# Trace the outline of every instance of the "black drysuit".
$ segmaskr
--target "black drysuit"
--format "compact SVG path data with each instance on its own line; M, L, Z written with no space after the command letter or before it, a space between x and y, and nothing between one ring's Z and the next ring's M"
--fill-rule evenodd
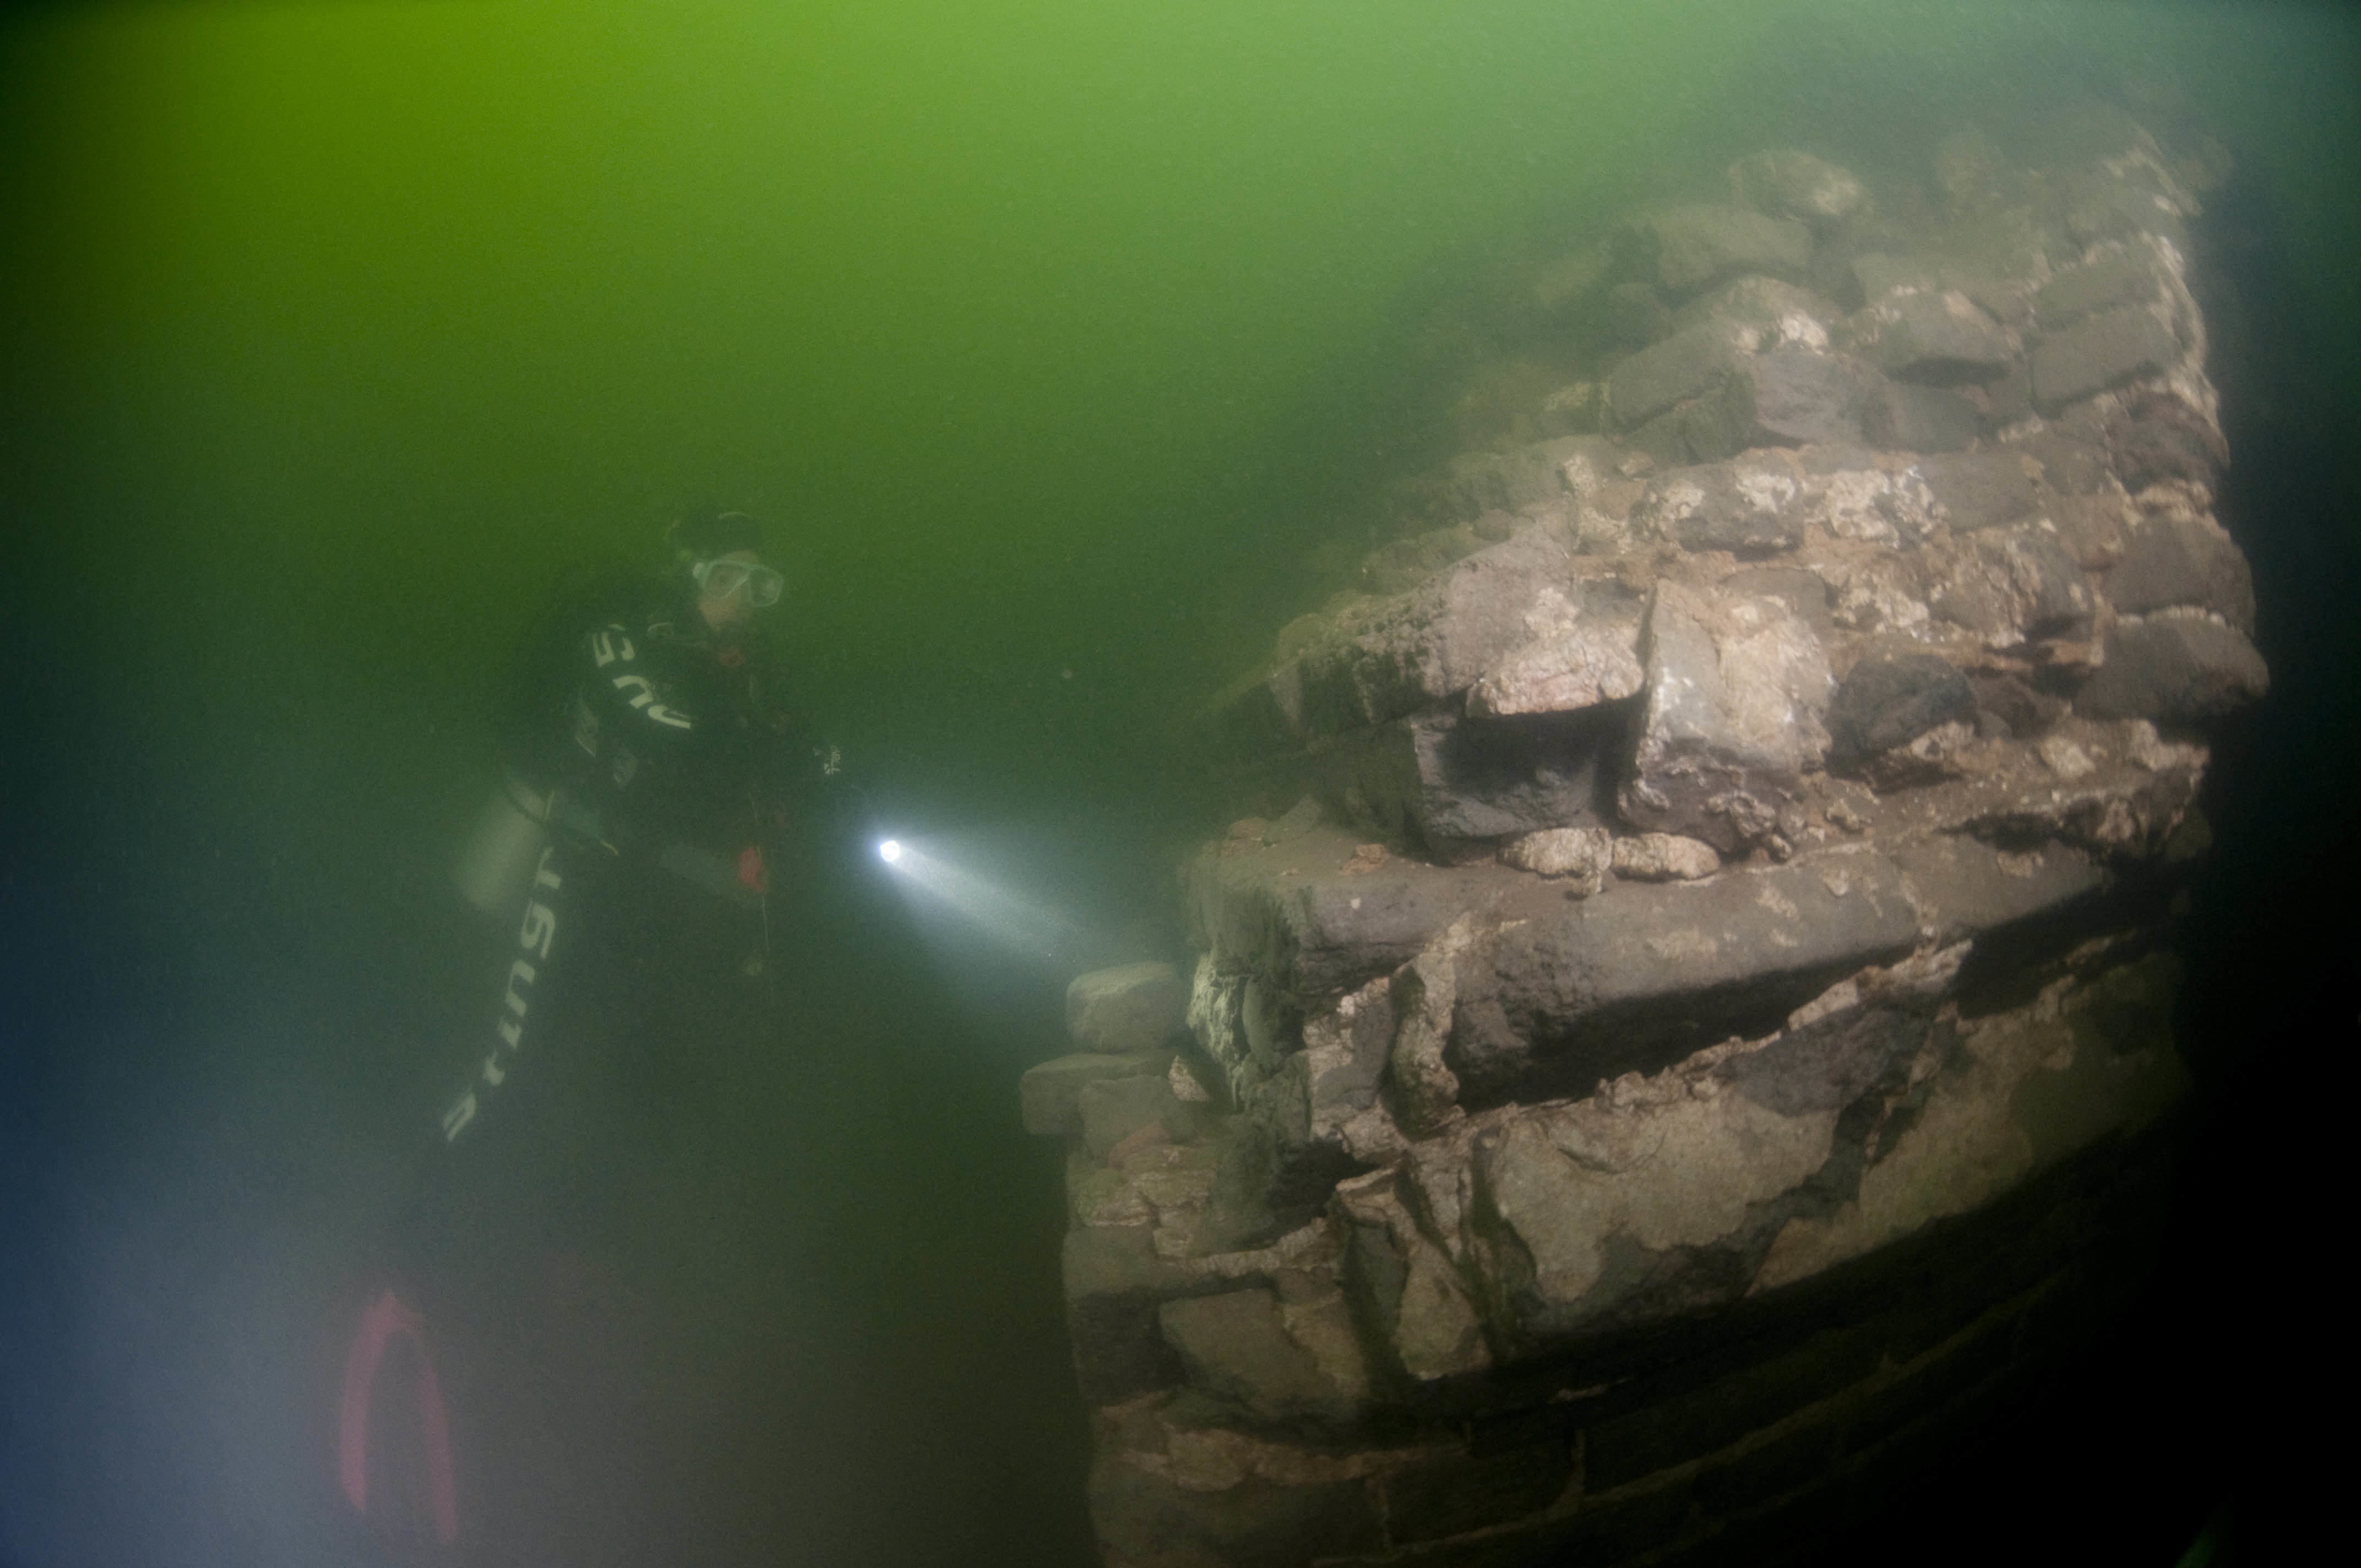
M519 1138L577 1147L586 1138L620 1135L692 1084L704 1036L744 1023L764 941L763 847L779 822L814 815L837 771L833 751L812 745L776 693L776 674L757 647L711 634L685 587L608 582L570 598L526 651L508 718L502 751L510 786L546 808L552 830L517 928L496 1008L468 1083L443 1110L442 1137L462 1157L467 1144ZM563 1167L596 1163L551 1148ZM512 1135L495 1121L522 1123Z
M709 633L685 583L608 580L566 596L524 651L503 723L502 759L511 796L546 812L552 826L529 892L504 935L500 980L460 1087L445 1089L387 1259L401 1303L418 1313L447 1395L460 1525L452 1551L460 1564L658 1561L650 1468L661 1463L664 1395L647 1369L645 1309L614 1305L655 1287L644 1270L646 1239L656 1227L695 1225L695 1212L667 1212L679 1160L699 1158L709 1113L749 1050L771 1048L772 1016L748 963L765 948L760 851L830 814L836 759L788 719L762 651ZM415 1406L391 1361L363 1400L372 1475L407 1451L391 1420ZM403 1511L379 1497L365 1512L374 1529Z

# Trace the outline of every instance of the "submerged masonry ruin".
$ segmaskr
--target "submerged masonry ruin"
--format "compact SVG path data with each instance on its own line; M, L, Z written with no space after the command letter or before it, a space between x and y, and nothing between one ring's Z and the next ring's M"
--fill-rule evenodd
M2195 807L2210 724L2265 693L2246 563L2210 510L2224 453L2186 265L2191 182L2137 127L2100 118L2080 154L2019 169L1971 136L1944 144L1930 199L1897 213L1843 170L1788 150L1742 159L1729 200L1631 216L1561 291L1620 346L1541 407L1550 439L1461 456L1418 491L1433 510L1368 559L1360 592L1287 628L1268 666L1223 697L1216 720L1247 816L1185 871L1197 961L1086 975L1069 998L1077 1053L1025 1076L1027 1126L1069 1139L1071 1224L1063 1261L1076 1369L1097 1423L1091 1504L1109 1568L1684 1561L1691 1550L1761 1556L1884 1496L2095 1331L2139 1277L2184 1075L2169 1033L2175 889L2207 837Z

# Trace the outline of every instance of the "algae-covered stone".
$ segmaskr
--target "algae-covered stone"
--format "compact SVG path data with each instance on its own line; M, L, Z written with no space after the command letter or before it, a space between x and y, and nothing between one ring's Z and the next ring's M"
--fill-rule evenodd
M2011 449L1929 456L1916 466L1942 518L1957 532L1966 532L2010 522L2033 513L2037 498L2023 455Z
M1908 879L1923 921L1935 940L1947 945L1995 929L2042 917L2051 917L2111 888L2114 880L2088 853L2070 846L2053 843L2015 850L2002 849L1965 835L1945 834L1895 848L1894 857Z
M1743 358L1733 368L1721 394L1721 413L1728 449L1734 452L1759 446L1859 442L1862 438L1864 409L1875 378L1850 358L1804 348L1784 347Z
M1824 350L1828 345L1828 331L1845 313L1835 303L1807 290L1768 277L1742 276L1689 302L1673 314L1672 324L1676 332L1710 320L1748 331L1752 348L1759 350L1785 345Z
M1952 389L1906 382L1881 381L1871 388L1862 400L1860 425L1869 443L1882 450L1930 453L1958 452L1968 448L1979 435L1985 418L1974 401Z
M1459 1080L1445 1058L1456 1003L1456 963L1476 941L1474 918L1463 916L1390 978L1390 1003L1397 1024L1386 1067L1386 1096L1399 1125L1415 1139L1429 1136L1459 1119Z
M1596 823L1607 800L1599 768L1618 733L1611 715L1578 710L1494 719L1425 715L1338 738L1311 761L1308 769L1340 816L1387 839L1416 843L1448 858L1463 849L1543 828Z
M1291 844L1242 856L1205 855L1192 861L1186 877L1195 928L1223 974L1255 974L1285 996L1310 999L1341 993L1392 970L1417 954L1461 916L1510 901L1532 892L1532 879L1502 867L1483 865L1440 867L1394 860L1365 870L1355 870L1356 841L1334 829L1323 828Z
M1338 1457L1209 1425L1167 1428L1159 1450L1151 1453L1102 1452L1092 1468L1088 1493L1093 1526L1102 1541L1121 1544L1107 1554L1111 1568L1292 1568L1321 1558L1378 1549L1386 1538L1365 1475L1375 1466L1366 1453Z
M1093 1155L1103 1157L1112 1149L1148 1124L1159 1125L1170 1138L1189 1137L1195 1130L1198 1113L1173 1094L1169 1076L1163 1071L1132 1077L1098 1079L1080 1086L1076 1100L1084 1145Z
M1587 446L1577 432L1567 436L1521 446L1504 452L1466 453L1453 459L1447 467L1444 492L1452 517L1473 521L1488 513L1523 514L1562 501L1565 490L1561 466Z
M1667 1082L1628 1081L1572 1105L1524 1111L1477 1140L1474 1168L1486 1236L1484 1281L1495 1323L1526 1344L1732 1299L1768 1238L1754 1235L1753 1210L1799 1186L1829 1157L1838 1118L1835 1106L1785 1114L1748 1095L1667 1074Z
M2142 256L2120 251L2096 261L2060 271L2038 291L2033 302L2042 327L2056 331L2096 312L2153 301L2159 292L2158 280L2151 265Z
M2186 387L2135 389L2108 426L2107 438L2120 480L2126 490L2136 494L2161 485L2180 490L2193 512L2202 512L2219 486L2230 455L2215 414L2199 404L2205 400L2201 392L2194 403Z
M1333 1149L1345 1160L1366 1164L1398 1153L1402 1142L1378 1096L1396 1026L1389 980L1380 977L1304 1020L1302 1027L1302 1116L1298 1124L1308 1145Z
M1987 648L2009 649L2037 639L2086 636L2095 608L2095 598L2079 565L2057 534L2036 525L1987 531L1973 537L1965 547L1944 558L1929 600L1938 617L1977 634Z
M1383 723L1458 695L1531 635L1526 620L1545 588L1563 592L1570 580L1569 555L1563 543L1536 529L1460 560L1411 593L1367 607L1301 653L1295 666L1293 726L1299 732L1333 733Z
M1156 1256L1147 1225L1081 1226L1068 1232L1062 1253L1068 1328L1082 1394L1094 1402L1104 1402L1180 1382L1182 1369L1159 1332L1157 1310L1161 1299L1191 1288L1191 1277L1181 1268Z

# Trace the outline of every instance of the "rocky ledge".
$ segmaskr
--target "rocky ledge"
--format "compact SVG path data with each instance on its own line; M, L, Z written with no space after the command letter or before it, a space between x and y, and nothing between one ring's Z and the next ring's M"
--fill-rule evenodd
M1080 1384L1099 1416L1092 1503L1110 1565L1500 1563L1740 1550L1825 1516L1927 1455L1930 1432L2003 1400L2136 1277L2168 1117L2185 1083L2169 1029L2177 885L2207 839L2197 809L2210 726L2266 691L2246 563L2210 510L2224 451L2182 247L2194 202L2145 134L2123 124L2086 162L2027 170L1948 143L1940 214L1881 219L1861 181L1801 152L1766 152L1732 169L1733 203L1636 214L1602 244L1571 307L1637 327L1549 406L1583 429L1457 459L1422 491L1455 516L1378 551L1357 592L1287 628L1268 665L1223 696L1212 721L1252 806L1183 875L1198 958L1084 977L1071 996L1077 1053L1026 1075L1026 1125L1071 1143L1065 1282Z

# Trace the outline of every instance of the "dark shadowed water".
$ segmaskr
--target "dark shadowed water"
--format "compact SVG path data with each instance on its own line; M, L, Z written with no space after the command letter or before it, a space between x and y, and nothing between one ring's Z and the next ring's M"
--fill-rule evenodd
M450 891L451 859L490 781L490 715L511 651L556 579L585 564L650 557L665 518L709 498L768 519L791 586L773 632L888 825L972 865L1015 902L970 921L897 901L870 864L816 863L779 895L769 988L742 1029L686 1034L622 1194L592 1241L477 1258L448 1311L456 1449L475 1562L861 1564L1088 1563L1088 1415L1072 1388L1058 1291L1062 1151L1018 1129L1016 1077L1062 1047L1062 984L1089 964L1182 954L1172 871L1224 805L1184 721L1305 607L1306 557L1354 532L1381 484L1450 450L1431 368L1508 319L1488 290L1641 192L1692 188L1740 151L1788 141L1906 181L1944 130L2084 93L2224 143L2238 165L2201 232L2235 468L2221 510L2254 564L2275 694L2216 752L2216 853L2193 918L2188 1042L2207 1097L2159 1284L2037 1425L1845 1548L1867 1559L1931 1520L1912 1552L2170 1562L2199 1520L2230 1508L2258 1561L2305 1465L2275 1396L2301 1385L2332 1234L2295 1225L2338 1114L2324 1085L2353 1046L2361 408L2361 34L2333 6L1808 3L1095 5L1069 1L723 4L207 4L12 9L0 23L0 1564L368 1563L332 1486L334 1373L455 1051L490 1014L497 947Z

